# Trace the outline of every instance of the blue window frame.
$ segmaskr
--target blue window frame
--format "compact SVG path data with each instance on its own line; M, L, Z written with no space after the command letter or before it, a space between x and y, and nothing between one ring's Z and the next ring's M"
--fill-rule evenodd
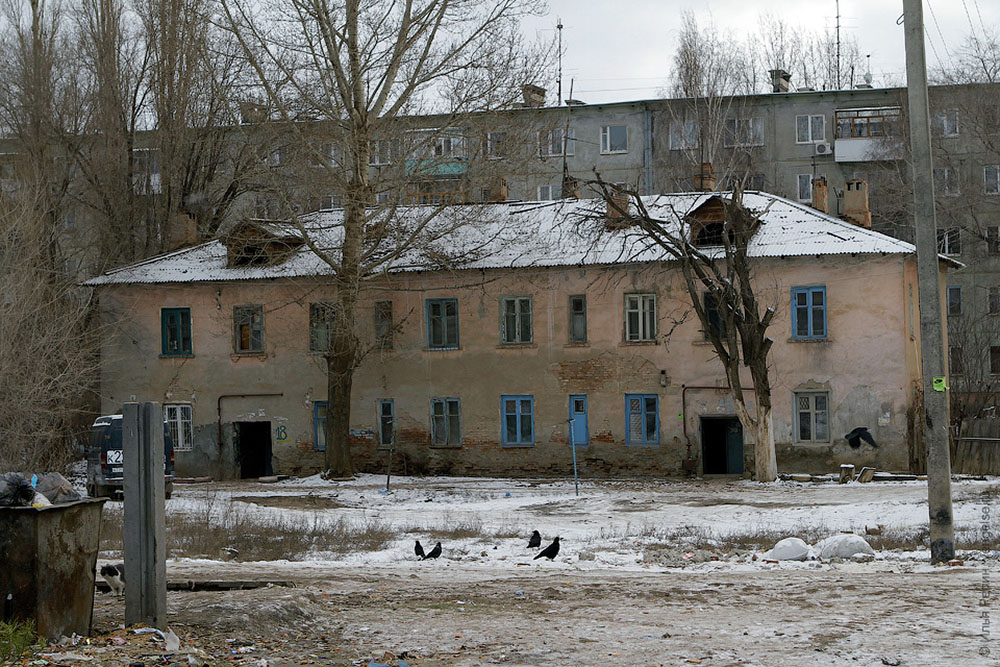
M192 356L191 320L189 308L162 308L161 313L161 356Z
M659 423L658 396L654 394L626 394L626 442L630 444L659 444Z
M325 451L326 447L325 438L325 432L327 417L328 401L314 401L313 407L314 449L318 451Z
M534 410L533 395L502 395L501 400L502 426L502 444L507 445L534 445Z
M442 298L440 299L426 299L426 306L427 346L432 349L457 349L459 345L459 327L457 298Z
M813 286L809 287L795 287L791 289L792 337L799 339L814 339L827 337L827 322L826 318L827 306L825 286Z

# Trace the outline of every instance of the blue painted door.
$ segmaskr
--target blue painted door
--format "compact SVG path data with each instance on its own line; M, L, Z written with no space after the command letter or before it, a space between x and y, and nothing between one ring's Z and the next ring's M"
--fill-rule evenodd
M740 474L744 472L743 451L743 440L742 427L738 419L729 420L729 423L726 432L726 472L730 474Z
M589 436L587 420L587 395L570 395L569 399L570 407L570 415L573 438L573 442L577 445L585 445L589 443Z

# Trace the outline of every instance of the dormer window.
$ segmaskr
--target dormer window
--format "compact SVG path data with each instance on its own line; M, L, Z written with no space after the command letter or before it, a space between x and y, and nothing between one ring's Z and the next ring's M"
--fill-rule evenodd
M273 266L284 262L300 248L304 242L300 236L282 223L257 220L246 220L239 224L222 240L227 249L227 268L235 268Z
M713 222L703 225L695 237L693 242L695 246L719 246L723 245L723 239L722 235L724 230L724 223L718 222Z
M262 246L258 245L247 244L237 248L234 254L232 264L235 267L242 267L265 266L269 263L267 251Z

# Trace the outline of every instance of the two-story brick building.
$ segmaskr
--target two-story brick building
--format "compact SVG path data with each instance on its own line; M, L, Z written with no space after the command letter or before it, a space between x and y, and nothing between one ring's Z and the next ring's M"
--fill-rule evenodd
M466 474L559 475L571 470L571 437L584 475L680 475L687 459L698 473L741 474L753 468L750 435L743 433L724 385L724 375L696 317L679 272L633 228L611 229L601 223L603 200L567 200L449 208L475 220L440 249L466 251L464 263L446 270L427 266L430 249L398 259L365 285L359 334L369 352L354 375L351 419L354 457L362 469L383 470L392 445L398 471ZM330 270L288 229L250 221L225 238L111 272L89 282L98 289L105 323L101 385L103 410L112 413L128 400L161 400L176 434L178 474L233 477L316 471L321 468L327 389L325 357L333 300ZM915 255L913 246L781 197L748 191L743 202L763 215L751 248L760 300L778 310L770 330L775 439L780 470L830 471L843 461L904 470L918 453L910 436L920 369ZM682 225L715 195L691 193L643 198L649 210L671 224ZM851 449L841 434L867 425L880 447ZM316 228L336 237L338 212L317 217Z

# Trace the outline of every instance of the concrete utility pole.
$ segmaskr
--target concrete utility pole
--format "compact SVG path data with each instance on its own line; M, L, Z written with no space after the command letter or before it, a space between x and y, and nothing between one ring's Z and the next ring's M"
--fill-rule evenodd
M166 607L164 477L164 428L160 404L148 403L125 403L123 415L124 481L124 541L126 624L144 623L162 630L167 630Z
M951 490L950 486L949 407L945 379L939 274L930 133L929 111L922 11L922 0L903 0L910 139L912 148L914 198L920 320L922 384L925 419L924 437L927 453L928 501L932 563L945 562L955 557Z

